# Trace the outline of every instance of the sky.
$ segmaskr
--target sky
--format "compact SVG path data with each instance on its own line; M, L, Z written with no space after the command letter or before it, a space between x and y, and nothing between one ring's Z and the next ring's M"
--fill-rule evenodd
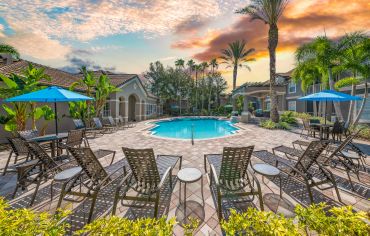
M86 65L91 69L102 69L117 72L143 74L149 67L149 63L159 61L168 66L173 66L175 60L181 58L185 60L193 59L198 63L220 57L221 49L227 48L228 43L238 40L245 40L248 48L255 48L256 52L252 56L257 60L249 64L251 72L244 68L239 69L237 85L252 81L265 81L269 79L269 62L267 48L267 40L268 26L259 21L251 21L247 15L235 14L235 11L247 5L249 1L235 0L73 0L54 1L47 0L13 0L0 2L0 42L14 46L19 50L22 58L75 73L81 65ZM279 22L279 42L277 50L277 72L285 72L294 68L294 52L297 47L317 36L324 35L335 38L352 31L370 31L370 2L366 0L290 0ZM232 69L221 65L219 69L227 80L230 87L232 84Z

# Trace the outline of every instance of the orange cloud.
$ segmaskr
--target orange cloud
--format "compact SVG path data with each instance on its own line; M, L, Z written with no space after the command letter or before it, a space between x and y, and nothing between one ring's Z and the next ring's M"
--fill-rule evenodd
M330 37L337 37L347 32L369 29L368 22L370 22L370 2L363 0L352 1L342 0L315 0L311 1L303 0L297 0L290 2L279 22L279 44L277 50L279 52L292 52L301 44L307 42L316 36L326 34ZM249 16L240 16L240 20L235 23L228 29L220 31L216 34L208 34L203 37L192 38L173 43L171 47L180 49L201 48L206 48L202 52L195 54L194 58L200 60L209 60L212 58L220 56L220 50L227 47L227 44L236 40L246 40L248 49L252 47L256 49L255 57L259 58L268 56L267 45L268 26L259 21L255 21L251 22Z

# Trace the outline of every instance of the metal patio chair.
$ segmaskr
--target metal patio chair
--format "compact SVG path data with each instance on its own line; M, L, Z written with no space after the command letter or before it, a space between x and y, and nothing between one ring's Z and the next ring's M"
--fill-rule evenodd
M103 189L110 184L110 183L126 173L125 165L122 165L123 174L118 173L121 169L121 168L113 169L108 167L105 169L99 161L95 153L88 147L79 148L77 147L68 147L67 146L68 150L75 159L78 164L83 170L77 173L72 173L71 172L72 176L62 183L61 192L58 202L57 207L58 209L60 207L65 196L70 195L75 196L79 196L92 199L92 201L89 213L87 223L91 222L98 194ZM80 186L79 190L75 190L75 186Z
M79 130L84 130L84 134L86 138L96 138L98 134L99 135L101 136L104 134L100 131L102 130L98 130L92 127L86 127L86 126L82 119L73 119L73 123L74 123L76 129Z
M15 167L18 161L23 160L25 161L23 162L27 162L30 156L29 153L27 146L25 146L24 141L20 138L14 137L16 138L7 138L10 146L11 148L9 155L4 168L3 171L2 175L4 175L8 172L8 168L11 160L13 156L15 156L14 161L14 165L13 165L9 168L13 170L10 171L15 171L15 169L11 167ZM23 155L23 158L19 158L22 157Z
M254 196L258 196L261 210L264 210L261 190L259 182L252 172L247 169L250 164L251 158L254 146L247 147L224 147L223 154L208 154L204 155L205 169L207 173L206 162L209 162L210 170L209 177L211 187L214 180L217 191L217 210L219 219L222 219L222 199L227 196L236 196L240 197L247 196L253 196L244 202L251 202L254 200ZM256 183L256 188L255 190L254 183Z
M23 190L27 187L32 184L36 184L36 185L30 204L32 206L35 200L39 187L42 182L46 181L62 170L71 166L72 162L62 162L56 161L48 155L48 154L38 142L28 141L21 139L26 147L28 148L30 155L32 155L34 159L23 164L15 166L17 173L17 181L15 189L11 197L14 198L19 188Z
M172 189L172 170L179 160L179 169L181 169L182 161L182 156L168 155L157 155L156 159L153 149L132 149L123 147L122 149L129 164L131 170L128 174L122 181L116 191L112 214L115 214L117 206L119 200L144 201L145 202L154 202L154 217L158 218L158 212L160 193L161 189L164 187L165 181L169 178L171 191ZM130 196L126 194L130 189L134 190L138 194L135 196ZM135 205L130 205L124 204L120 201L122 205L135 207ZM121 190L123 193L121 196Z
M94 128L101 131L104 134L113 133L118 130L115 128L117 127L113 127L109 125L110 126L103 125L103 124L100 119L101 118L95 117L93 119L94 124Z
M254 155L256 156L268 154L270 159L274 159L275 164L277 168L281 170L283 173L287 174L289 178L294 178L306 185L309 196L310 202L313 203L312 187L316 187L321 190L325 190L327 189L334 188L336 192L339 201L341 202L341 198L338 189L335 178L331 171L330 171L319 163L323 161L318 160L322 153L327 147L329 143L328 141L312 141L296 162L289 161L273 154L269 154L268 152L264 151L255 152ZM315 172L322 175L322 178L318 180L311 173Z
M69 154L67 148L68 146L73 147L81 147L81 146L83 143L85 147L89 147L89 143L87 139L85 137L84 131L80 129L76 129L78 130L70 130L68 133L68 135L66 141L64 142L59 143L58 147L63 150L64 148L67 152L67 156Z
M131 121L126 122L122 116L118 116L119 121L120 125L125 126L123 127L131 128L135 126L135 122L129 122Z
M103 118L103 125L110 127L114 127L117 130L126 128L122 125L121 125L115 121L113 117L112 116L108 116L108 117Z

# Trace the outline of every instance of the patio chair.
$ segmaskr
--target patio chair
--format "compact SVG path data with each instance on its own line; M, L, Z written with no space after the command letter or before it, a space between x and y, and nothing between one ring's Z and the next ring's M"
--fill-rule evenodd
M14 165L16 165L19 160L22 160L28 161L29 157L30 157L28 149L24 144L23 140L20 138L14 137L16 138L7 138L11 148L9 155L4 168L3 171L2 175L5 175L8 171L9 164L11 159L12 159L13 155L15 156L14 161ZM23 158L21 159L18 157L22 157L23 155ZM11 170L14 171L16 170Z
M269 158L274 160L276 167L278 168L290 178L294 178L306 185L311 205L313 203L314 203L313 199L312 190L311 190L314 186L321 190L325 190L329 189L334 188L337 195L339 201L341 202L341 198L340 196L335 178L331 171L322 166L318 160L323 151L326 149L329 143L328 141L312 141L296 162L289 161L273 154L269 154ZM255 156L264 155L269 152L263 151L255 152L254 153ZM321 180L316 178L311 173L315 172L322 176Z
M227 196L236 196L238 197L249 196L253 197L243 201L247 202L251 202L254 200L254 196L258 196L261 210L264 210L261 188L259 182L252 172L248 170L254 146L250 146L248 147L235 148L233 147L224 147L223 154L207 154L204 156L205 168L207 174L206 162L208 162L210 169L209 177L211 187L213 182L215 183L217 192L217 210L219 219L222 219L222 199ZM256 183L257 189L254 188L254 183Z
M98 134L99 135L101 136L104 134L100 131L102 130L98 130L92 127L90 128L86 127L86 126L82 119L73 119L73 123L74 123L76 129L79 130L84 130L84 134L86 138L96 138Z
M164 187L165 181L169 178L171 191L172 189L172 170L179 160L179 169L181 169L182 161L182 156L168 155L157 155L156 159L153 149L131 149L123 147L122 149L131 169L127 176L123 179L116 191L112 214L115 214L118 202L120 200L142 201L147 202L154 202L154 217L158 218L158 213L160 193L161 189ZM134 196L127 195L127 192L131 189L138 193ZM124 205L134 207L137 205ZM121 196L121 190L123 190L123 194Z
M76 129L78 130L70 130L68 133L67 140L64 142L59 143L58 147L63 150L64 148L67 152L67 155L69 155L67 148L68 146L73 147L81 147L81 146L83 143L85 147L90 145L87 139L85 138L84 131L80 129Z
M125 121L123 117L122 116L118 116L119 121L120 125L125 126L123 127L131 128L135 126L135 122L129 122L131 121L125 122Z
M107 166L106 170L99 161L97 156L94 153L89 147L80 148L74 147L68 147L68 150L76 160L78 164L82 169L80 173L74 176L63 183L57 206L58 209L60 207L65 196L69 195L76 196L81 196L85 198L89 198L93 200L92 201L87 222L91 222L98 194L102 190L111 183L122 175L121 173L115 176L121 169L121 167L113 170ZM126 174L126 170L125 165L122 165L123 174ZM81 185L79 191L75 191L74 189L77 185ZM81 190L82 185L86 191ZM83 176L86 180L81 180Z
M117 130L122 129L125 127L116 122L115 121L112 116L108 116L108 117L103 118L103 124L104 126L113 127Z
M14 198L19 187L23 190L28 186L32 184L36 184L36 185L30 204L32 206L35 200L39 187L42 182L47 180L52 177L59 172L71 165L71 162L58 162L53 160L38 142L28 141L21 139L26 147L28 148L29 152L34 158L34 160L16 166L17 176L17 180L16 187L11 197Z
M103 125L100 119L101 118L95 117L93 119L94 125L96 129L101 131L103 134L112 133L116 131L116 128L111 126L107 126Z
M308 120L306 119L304 119L302 120L303 124L302 130L300 134L301 137L304 136L304 132L306 131L307 132L306 137L311 136L313 135L311 134L315 134L313 133L317 131L311 127Z
M18 131L16 132L18 136L26 140L28 140L34 138L41 136L40 135L39 131L37 129L34 129L30 130ZM46 150L51 150L51 142L47 141L40 143L40 145Z

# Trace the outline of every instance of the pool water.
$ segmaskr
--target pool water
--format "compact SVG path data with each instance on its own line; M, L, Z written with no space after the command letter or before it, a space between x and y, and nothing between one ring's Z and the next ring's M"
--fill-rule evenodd
M230 121L225 120L221 120L214 118L180 118L176 119L156 122L156 126L149 131L152 131L152 135L168 138L187 139L191 139L193 134L193 139L204 139L222 137L230 135L236 132L239 128L234 127Z

